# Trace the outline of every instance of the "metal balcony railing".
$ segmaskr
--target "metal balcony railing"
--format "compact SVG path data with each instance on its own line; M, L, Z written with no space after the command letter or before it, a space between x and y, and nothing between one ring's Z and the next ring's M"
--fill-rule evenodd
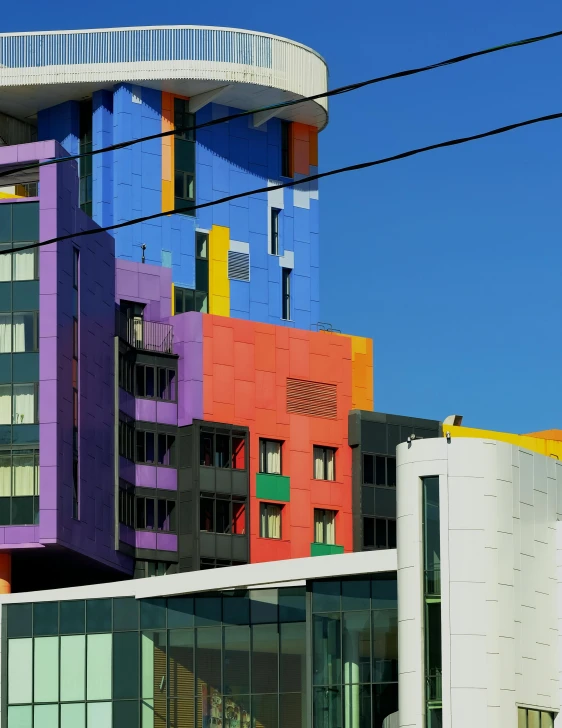
M122 319L121 336L129 345L137 349L146 351L169 354L173 353L173 326L165 323L146 321L140 318Z

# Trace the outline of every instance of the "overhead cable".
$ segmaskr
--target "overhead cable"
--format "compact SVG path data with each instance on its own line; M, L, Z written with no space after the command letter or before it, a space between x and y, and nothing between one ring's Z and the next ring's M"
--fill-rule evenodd
M400 71L359 82L350 84L302 98L289 100L240 112L208 121L203 123L185 127L180 127L155 134L121 142L101 148L62 157L58 157L4 172L0 171L0 178L19 172L23 172L58 163L76 160L108 152L115 151L140 143L178 134L182 134L224 123L260 112L265 112L288 107L323 98L327 98L353 91L382 82L406 77L445 67L490 54L509 49L533 44L562 36L562 30L542 35L524 39L457 56L432 64Z
M85 230L14 248L0 250L0 254L18 252L81 237L119 229L171 215L184 213L189 210L202 209L253 195L259 194L295 186L301 186L314 181L340 174L369 168L397 161L438 149L455 146L505 133L517 129L545 122L562 118L562 112L518 122L469 136L454 139L417 148L379 159L347 166L277 184L263 187L223 197L216 200L183 207L136 218L108 226Z

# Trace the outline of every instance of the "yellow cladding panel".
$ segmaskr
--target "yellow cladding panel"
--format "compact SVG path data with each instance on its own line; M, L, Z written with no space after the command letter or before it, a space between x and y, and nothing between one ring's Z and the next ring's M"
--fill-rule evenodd
M175 311L175 286L173 282L171 285L171 315L174 316L176 312Z
M19 199L25 195L21 195L12 193L2 192L0 190L0 199Z
M173 171L174 167L174 137L170 135L162 138L162 211L173 210L174 205ZM162 92L162 133L174 130L174 96L170 93Z
M508 443L547 456L562 459L562 442L556 440L541 438L534 436L491 431L473 428L468 428L461 426L454 426L443 424L443 435L449 432L451 437L457 437L487 439Z
M229 228L220 226L212 226L209 236L209 313L226 317L230 316L230 292L228 274L228 253L230 242L230 233Z

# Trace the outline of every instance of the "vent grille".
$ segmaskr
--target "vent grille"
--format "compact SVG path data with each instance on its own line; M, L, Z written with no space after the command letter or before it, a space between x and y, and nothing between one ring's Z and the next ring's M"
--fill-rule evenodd
M287 412L301 415L331 419L337 419L337 386L332 384L328 384L296 379L287 378Z
M245 281L250 281L249 260L249 254L233 251L228 251L228 278Z

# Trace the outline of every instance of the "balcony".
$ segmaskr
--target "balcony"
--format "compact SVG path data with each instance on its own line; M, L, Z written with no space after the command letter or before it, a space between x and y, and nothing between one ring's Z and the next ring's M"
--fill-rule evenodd
M165 354L173 354L173 326L165 323L146 321L139 317L135 318L126 318L122 317L120 323L120 337L125 340L128 344L136 349L146 351Z

